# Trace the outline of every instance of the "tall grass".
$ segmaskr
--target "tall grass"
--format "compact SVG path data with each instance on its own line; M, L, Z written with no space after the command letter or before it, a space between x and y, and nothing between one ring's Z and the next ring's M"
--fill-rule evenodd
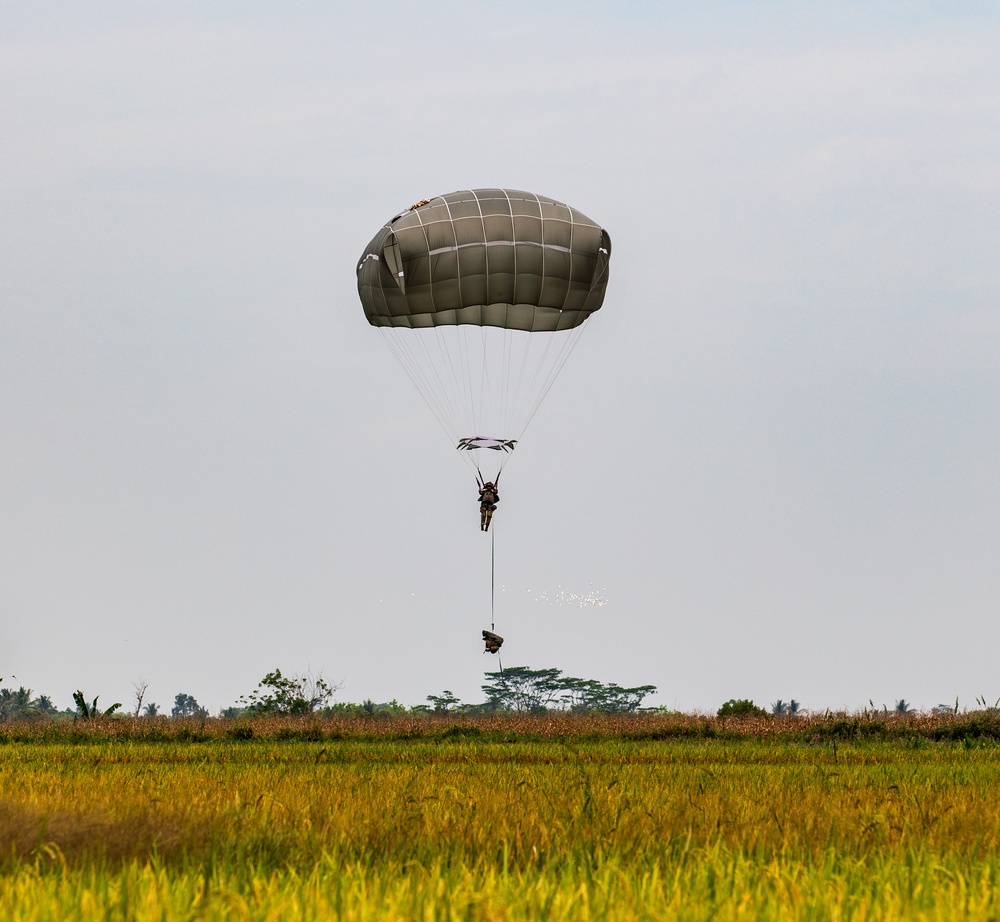
M450 734L449 726L407 741L376 735L337 738L329 727L316 743L276 739L278 724L253 725L254 739L231 740L212 734L200 742L140 742L108 736L97 742L29 741L0 746L0 918L26 922L44 919L342 918L347 919L585 919L990 918L1000 915L996 900L1000 860L1000 746L915 740L817 744L796 739L661 741L605 736L463 726L482 735ZM500 743L492 734L508 733L517 741Z
M971 869L953 859L938 863L900 860L885 855L863 863L830 856L815 864L791 858L763 863L741 854L718 850L694 854L682 865L639 869L608 863L597 868L567 864L543 873L511 872L489 866L461 867L439 862L428 866L370 866L325 860L307 873L261 873L252 867L216 866L209 870L168 870L153 863L131 863L115 873L95 869L75 870L57 876L29 869L0 888L0 914L13 922L74 919L83 922L201 919L308 920L563 920L710 920L866 919L985 920L996 918L997 864L981 862Z
M114 741L155 742L203 742L213 740L404 740L472 737L499 742L554 739L597 740L685 740L700 739L820 742L876 740L1000 740L1000 711L991 709L962 713L926 714L873 711L785 716L727 717L674 713L651 713L608 715L565 712L534 714L478 716L456 714L312 717L203 718L119 718L91 721L40 719L0 724L0 744L15 742L91 742Z

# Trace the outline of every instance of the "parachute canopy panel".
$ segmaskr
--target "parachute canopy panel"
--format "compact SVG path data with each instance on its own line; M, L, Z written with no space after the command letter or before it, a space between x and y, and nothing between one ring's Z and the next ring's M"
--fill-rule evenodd
M387 222L370 242L358 264L358 288L367 319L373 326L417 329L443 326L470 325L533 332L552 332L576 328L603 305L608 279L611 244L608 232L576 209L543 196L509 189L479 189L458 191L418 203Z

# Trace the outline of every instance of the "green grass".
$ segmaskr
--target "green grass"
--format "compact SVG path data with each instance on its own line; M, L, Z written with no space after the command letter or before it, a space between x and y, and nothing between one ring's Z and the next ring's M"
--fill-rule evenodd
M388 731L335 739L327 726L316 743L277 739L277 724L267 724L246 741L210 733L200 742L29 740L0 746L0 918L23 922L46 919L687 919L987 919L1000 917L1000 746L911 738L831 744L783 738L683 741L631 740L621 733L552 734L457 725L410 739L388 738Z

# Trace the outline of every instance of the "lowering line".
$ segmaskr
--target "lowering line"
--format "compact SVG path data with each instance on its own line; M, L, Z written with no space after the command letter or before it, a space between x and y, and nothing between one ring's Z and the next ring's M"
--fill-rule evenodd
M491 631L495 631L495 529L491 536ZM502 660L500 659L499 650L497 651L499 671L503 674Z
M484 652L499 654L499 649L503 642L503 638L495 634L495 528L493 533L490 537L491 543L491 594L490 603L491 625L490 631L482 631L483 638L486 642L486 648ZM482 526L488 533L490 521L490 515L495 506L482 505L483 515ZM485 489L485 481L477 468L477 483L480 489L481 504L485 502L483 496ZM501 675L503 672L502 663L498 657L498 663ZM499 473L496 478L496 484L499 480Z

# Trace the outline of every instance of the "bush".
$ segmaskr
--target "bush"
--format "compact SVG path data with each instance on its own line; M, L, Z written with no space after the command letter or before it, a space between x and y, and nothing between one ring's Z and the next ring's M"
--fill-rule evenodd
M298 716L310 715L323 707L339 686L328 684L321 675L284 676L278 668L264 677L249 698L241 698L239 703L245 714L261 716L285 715Z
M758 706L751 699L730 699L723 704L717 712L717 716L721 718L726 717L749 717L768 716L768 712L764 709Z
M245 724L233 726L226 731L226 737L231 740L238 741L246 741L254 739L254 730L252 726Z

